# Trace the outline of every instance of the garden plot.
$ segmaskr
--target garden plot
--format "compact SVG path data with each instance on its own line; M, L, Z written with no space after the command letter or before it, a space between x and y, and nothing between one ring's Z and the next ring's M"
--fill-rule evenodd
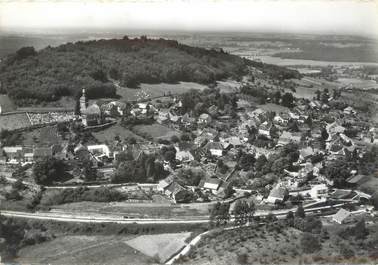
M186 239L190 237L191 233L189 232L182 233L163 234L151 235L144 235L125 241L129 246L152 258L161 260L159 261L163 263L187 245Z
M107 264L118 265L131 264L135 265L142 264L149 264L154 263L152 259L137 251L129 246L124 242L125 238L124 236L62 236L51 241L23 248L19 252L17 261L21 264Z

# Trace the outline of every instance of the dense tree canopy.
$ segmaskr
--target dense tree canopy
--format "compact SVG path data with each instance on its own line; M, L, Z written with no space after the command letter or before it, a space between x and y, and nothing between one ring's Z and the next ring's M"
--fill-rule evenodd
M48 185L53 183L54 181L58 181L62 176L65 171L66 167L65 163L63 161L53 158L47 158L40 161L38 161L34 164L33 168L33 172L34 178L36 183L42 185Z
M0 64L0 80L2 84L0 93L8 93L19 105L38 103L42 101L53 101L58 99L62 96L73 96L85 87L89 98L112 97L116 96L116 88L112 81L119 81L121 86L137 87L140 82L149 83L188 81L203 83L211 83L217 80L229 77L237 78L246 71L246 62L239 57L220 52L191 47L180 44L176 41L166 40L151 40L146 38L134 39L125 38L121 39L102 40L64 44L58 47L49 47L37 52L31 47L22 48L14 55L10 56Z

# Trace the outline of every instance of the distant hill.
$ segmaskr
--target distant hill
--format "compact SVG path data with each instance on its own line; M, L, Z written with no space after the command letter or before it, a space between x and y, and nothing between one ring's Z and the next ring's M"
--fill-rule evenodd
M120 82L122 86L137 87L139 83L151 83L187 81L207 84L225 78L238 78L247 71L247 64L242 58L219 51L202 49L180 44L176 41L162 39L154 40L144 37L133 39L116 39L69 43L54 48L48 47L37 52L31 47L20 48L16 53L9 56L0 64L0 93L6 93L14 100L17 105L27 105L56 100L63 96L76 96L85 87L90 98L107 97L115 97L116 89L112 81L116 80Z
M37 52L33 47L23 47L0 62L0 94L6 94L19 106L31 105L58 100L63 96L78 97L82 89L86 89L88 98L117 97L115 84L132 88L137 88L140 83L176 83L182 81L210 84L218 80L229 78L238 80L247 73L249 67L258 68L270 78L281 79L291 78L300 76L297 71L277 66L252 61L226 53L221 49L205 49L181 44L174 40L158 39L149 39L145 37L130 39L126 36L122 39L96 40L64 44L57 47L47 47Z

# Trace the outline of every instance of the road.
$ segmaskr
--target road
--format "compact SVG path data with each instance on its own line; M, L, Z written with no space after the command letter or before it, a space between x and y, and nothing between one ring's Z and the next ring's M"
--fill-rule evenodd
M83 213L53 212L33 212L10 211L6 210L0 212L0 215L11 217L34 219L59 221L70 222L97 223L110 223L129 224L133 223L140 224L194 224L207 223L210 217L205 215L201 216L187 216L179 218L125 218L121 216L113 216L88 213ZM260 210L256 211L254 215L255 216L263 217L272 214L279 218L284 218L289 211L295 212L296 208L292 208L290 209L286 209L270 211ZM304 209L306 213L320 212L320 210L331 209L335 209L341 207L347 203L342 203L332 206L326 206L308 209ZM233 221L233 217L231 217L231 222Z

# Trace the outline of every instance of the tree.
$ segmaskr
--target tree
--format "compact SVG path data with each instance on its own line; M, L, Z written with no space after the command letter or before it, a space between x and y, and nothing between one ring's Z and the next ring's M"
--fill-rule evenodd
M247 202L244 200L237 200L235 204L234 211L235 225L242 225L246 223L248 219L249 206Z
M301 218L305 218L305 213L304 209L302 205L299 205L295 213L295 216Z
M303 252L308 254L313 253L321 249L321 245L317 237L313 235L310 233L304 232L306 233L303 233L301 240L300 240Z
M366 224L364 219L361 219L361 220L357 222L353 228L354 234L357 240L358 239L364 239L368 234L369 233L367 227L366 229Z
M171 140L171 142L176 143L180 142L180 138L176 135L172 135Z
M328 139L329 135L326 129L324 128L322 128L321 131L321 138L325 141Z
M262 169L268 161L265 155L260 155L257 159L255 163L255 166L257 171L261 171Z
M304 222L304 231L307 232L319 234L321 231L322 227L322 223L320 219L320 218L315 217L311 216L306 216Z
M59 160L55 158L46 158L44 159L36 162L33 167L33 173L34 179L37 184L43 185L47 185L51 184L55 181L58 181L61 177L65 171L66 167L65 163L61 160Z
M291 108L294 106L294 99L295 99L293 95L290 93L289 92L285 93L282 97L282 105L286 107Z
M214 206L210 211L210 216L209 223L211 227L223 225L227 224L230 218L229 209L230 206L229 203L223 203L217 202Z
M93 162L89 160L87 161L83 161L85 162L81 163L82 172L86 181L92 181L96 179L97 177L97 171L93 166Z
M286 221L287 225L291 227L294 226L294 213L291 211L289 211L286 216Z
M166 161L173 162L175 160L176 154L174 151L170 150L164 153L164 158Z
M253 155L249 153L243 153L240 158L239 161L239 165L242 169L246 171L250 170L253 166L256 160L254 156L255 155Z
M192 192L191 192L187 190L183 190L179 192L175 195L175 201L178 203L188 203L192 201L194 197Z
M16 56L17 54L17 59L24 59L30 56L33 56L37 54L37 53L34 48L35 47L23 47L18 50L17 49Z

